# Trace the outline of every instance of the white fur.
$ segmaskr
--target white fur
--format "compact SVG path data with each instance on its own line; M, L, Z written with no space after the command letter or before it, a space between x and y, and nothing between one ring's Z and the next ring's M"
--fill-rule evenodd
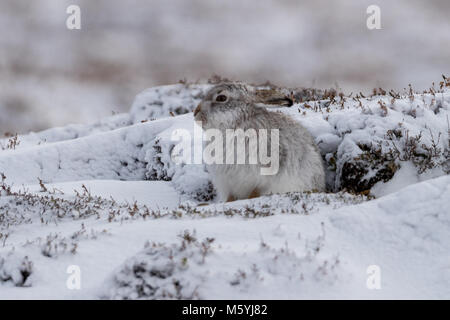
M199 106L196 116L196 120L202 120L204 129L213 128L221 130L225 141L225 130L240 128L244 130L251 128L256 129L267 129L270 137L270 129L279 129L279 140L280 160L278 173L274 175L261 175L261 164L214 164L208 166L214 184L222 200L233 199L247 199L255 189L262 195L276 193L283 193L297 191L309 191L314 190L325 191L325 173L321 157L312 137L303 126L284 114L269 111L255 104L251 94L240 84L224 84L213 87ZM225 103L218 103L214 100L219 93L227 95L228 99ZM246 160L250 152L257 152L257 150L248 150L250 145L246 144ZM224 155L232 150L224 142Z

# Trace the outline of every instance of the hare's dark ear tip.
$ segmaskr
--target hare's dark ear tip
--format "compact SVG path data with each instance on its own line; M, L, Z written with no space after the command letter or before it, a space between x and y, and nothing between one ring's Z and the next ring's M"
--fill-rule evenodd
M294 105L294 103L293 99L289 97L285 97L286 104L284 104L288 107L290 107Z
M289 107L293 106L294 102L290 97L283 97L285 98L281 98L269 99L271 100L267 101L267 104L271 105L280 106Z

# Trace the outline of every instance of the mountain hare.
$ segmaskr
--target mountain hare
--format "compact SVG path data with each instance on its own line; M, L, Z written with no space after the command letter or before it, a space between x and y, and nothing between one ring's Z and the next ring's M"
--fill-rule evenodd
M228 159L221 164L214 163L208 165L208 170L212 176L212 180L222 200L231 201L256 197L267 194L300 191L325 191L325 174L321 156L312 137L304 127L290 117L279 112L268 111L266 107L286 105L292 105L292 100L276 91L266 90L258 90L241 83L223 83L212 88L194 111L195 120L201 122L203 130L213 129L224 136L220 143L223 147L223 154ZM245 151L236 151L233 139L225 138L232 130L247 133L249 129L259 133L259 142L263 141L260 137L267 137L266 145L251 142L252 134L245 134L244 141ZM263 169L268 169L268 163L261 158L261 152L268 153L267 149L271 150L269 157L273 160L274 156L278 156L278 162L273 173L263 173ZM235 162L239 156L244 157L247 162ZM256 162L250 163L248 159L255 159L259 155ZM278 137L272 133L278 133Z

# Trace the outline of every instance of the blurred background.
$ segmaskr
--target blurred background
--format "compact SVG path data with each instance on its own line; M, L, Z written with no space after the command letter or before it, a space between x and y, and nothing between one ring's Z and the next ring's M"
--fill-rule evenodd
M415 89L422 90L441 79L441 74L450 75L450 0L410 0L382 1L376 0L316 1L282 0L235 1L229 0L153 0L84 0L0 0L0 135L6 132L21 133L72 123L89 123L111 114L128 110L136 94L150 86L175 83L182 79L190 81L205 80L214 74L233 79L259 83L269 80L273 83L288 86L339 87L347 93L358 91L369 92L376 87L400 90L411 83ZM73 3L81 7L81 30L67 30L66 25L66 8ZM381 30L370 30L366 27L367 7L376 3L381 9Z

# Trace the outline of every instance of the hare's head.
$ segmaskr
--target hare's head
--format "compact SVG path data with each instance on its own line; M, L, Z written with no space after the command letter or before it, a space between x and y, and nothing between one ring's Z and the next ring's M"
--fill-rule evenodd
M251 106L252 101L249 89L245 84L239 83L224 83L215 86L209 90L205 97L197 107L194 112L195 121L200 121L208 127L212 127L217 128L230 125L244 115Z
M251 118L256 108L263 106L273 106L292 105L292 101L288 101L289 99L277 93L268 94L271 90L258 90L246 85L242 83L234 82L236 83L223 83L215 86L209 90L205 97L195 110L194 115L196 121L201 121L205 128L231 128Z

